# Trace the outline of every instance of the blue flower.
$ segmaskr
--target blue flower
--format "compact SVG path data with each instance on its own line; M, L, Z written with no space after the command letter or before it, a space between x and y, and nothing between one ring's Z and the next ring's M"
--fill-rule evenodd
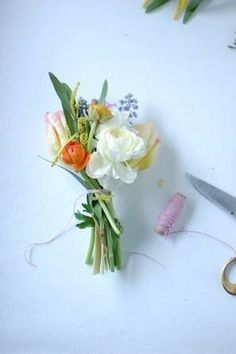
M135 98L134 97L132 93L129 93L123 97L125 98L119 101L118 109L122 112L122 111L129 112L129 117L130 119L135 118L138 116L136 110L137 112L138 106L138 100Z
M78 117L85 116L89 115L88 114L88 110L89 106L87 102L87 100L86 100L81 97L80 97L78 101L78 107L79 105L78 112Z

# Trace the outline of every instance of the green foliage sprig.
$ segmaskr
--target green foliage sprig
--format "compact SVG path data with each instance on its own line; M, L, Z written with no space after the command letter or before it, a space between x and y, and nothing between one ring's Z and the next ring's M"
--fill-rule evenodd
M183 23L186 24L192 17L195 13L199 6L205 0L178 0L174 16L175 19L178 19L183 12L184 14L183 19ZM157 9L163 5L170 1L171 0L145 0L143 4L146 13L150 13Z

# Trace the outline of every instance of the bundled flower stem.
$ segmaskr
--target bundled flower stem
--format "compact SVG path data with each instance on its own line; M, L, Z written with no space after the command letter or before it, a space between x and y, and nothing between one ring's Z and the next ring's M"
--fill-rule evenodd
M113 271L121 268L120 241L120 236L122 232L120 224L114 212L111 193L107 193L99 184L98 181L89 178L84 171L80 171L86 185L87 190L98 188L102 191L104 190L104 194L100 193L87 194L87 204L83 203L83 213L77 211L74 216L80 221L76 226L82 229L89 227L91 228L91 232L90 241L86 257L86 264L94 264L94 274L101 272L102 274L104 272L104 268Z
M49 73L53 86L61 101L63 112L51 113L46 113L46 126L49 146L54 158L52 167L60 161L63 165L58 165L71 175L88 190L86 203L82 203L83 210L74 213L78 222L76 226L81 229L90 228L91 234L85 262L93 266L94 274L102 273L106 270L114 271L121 269L121 262L120 237L123 230L114 210L112 196L112 190L117 188L122 183L131 183L135 180L138 170L145 169L150 165L154 150L159 142L151 123L141 124L134 126L129 123L129 118L135 115L129 109L109 110L109 104L105 103L108 85L105 79L99 100L93 100L89 105L85 99L77 99L78 82L73 91L64 83L60 82L55 75ZM133 111L136 107L136 99L130 99L129 105Z

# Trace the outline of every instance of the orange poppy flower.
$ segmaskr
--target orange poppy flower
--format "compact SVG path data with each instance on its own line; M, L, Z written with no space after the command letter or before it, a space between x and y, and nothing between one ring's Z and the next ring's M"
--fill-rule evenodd
M62 151L62 159L65 164L69 165L75 169L75 170L79 171L85 168L89 160L90 156L90 155L83 147L78 141L72 140L67 143L64 147Z

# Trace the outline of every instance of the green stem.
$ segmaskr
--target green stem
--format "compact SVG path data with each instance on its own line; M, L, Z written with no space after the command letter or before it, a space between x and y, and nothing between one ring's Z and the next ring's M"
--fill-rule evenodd
M101 259L100 270L101 274L104 274L104 247L102 243L101 244Z
M85 263L91 265L92 263L92 256L94 247L95 235L95 230L94 226L91 230L90 242L89 245L85 261Z
M116 257L116 264L117 270L120 270L122 267L121 253L120 246L120 241L118 238L117 242Z
M93 273L94 275L100 273L101 255L101 242L100 237L99 237L97 228L95 228L95 247L94 264L94 269Z
M117 235L120 235L121 233L119 229L117 227L114 220L109 211L106 205L103 201L99 200L98 201L106 216L112 228Z
M116 218L115 210L114 210L112 198L111 199L110 201L106 203L108 209L113 218Z
M80 173L81 175L84 179L88 186L88 188L94 187L91 185L91 183L90 178L88 177L85 171L86 170L81 170Z
M108 247L108 251L109 265L111 271L114 272L115 268L114 259L113 244L112 235L111 231L108 225L107 224L106 231L106 235Z
M92 179L88 176L84 170L83 169L80 173L82 177L83 177L89 188L94 189L102 189L102 187L101 187L96 179Z
M99 121L94 121L91 125L91 127L88 140L87 149L89 153L91 153L93 148L93 138L95 134L98 122Z
M108 210L108 208L105 203L98 198L98 201L106 216L112 228L117 235L120 235L121 233L121 232L117 227L116 225L113 217L110 210L109 209L113 210L112 203L111 206ZM98 182L94 179L95 180L90 179L84 171L81 171L81 174L84 179L88 185L92 188L101 188ZM98 196L97 194L94 195Z

